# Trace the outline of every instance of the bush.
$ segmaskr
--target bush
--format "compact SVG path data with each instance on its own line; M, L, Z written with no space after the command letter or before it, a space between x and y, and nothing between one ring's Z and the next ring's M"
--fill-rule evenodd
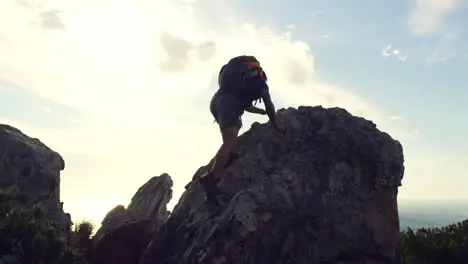
M84 264L89 263L90 256L91 234L94 226L88 222L83 222L75 226L68 238L64 237L61 233L55 222L46 219L45 212L41 206L37 205L26 207L21 206L18 202L19 196L14 189L9 189L5 190L0 190L0 263L18 264L16 263L27 264L43 263L50 264Z
M409 228L406 230L401 232L401 242L399 250L400 256L400 262L406 264L414 264L419 263L436 264L440 263L445 264L451 264L468 263L468 220L462 222L438 228L422 228L415 231Z

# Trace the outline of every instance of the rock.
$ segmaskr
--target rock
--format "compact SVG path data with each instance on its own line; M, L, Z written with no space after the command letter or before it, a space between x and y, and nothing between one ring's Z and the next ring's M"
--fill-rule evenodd
M33 204L40 204L45 210L47 219L55 221L65 237L70 231L71 217L63 211L63 205L60 201L60 172L65 166L63 158L56 152L52 150L36 138L32 138L24 134L19 130L13 127L0 123L0 189L13 188L17 190L20 198L19 204L23 206L30 206Z
M133 197L127 209L122 205L118 205L107 214L101 223L101 227L96 233L93 239L93 256L95 264L128 264L137 263L143 251L156 234L159 228L168 218L167 204L172 197L172 188L173 182L168 174L162 174L161 176L152 178L140 188Z
M167 210L167 205L172 197L172 190L173 182L171 178L168 174L164 173L163 175L153 177L138 189L127 208L122 205L119 205L107 213L102 222L100 230L121 225L121 224L131 220L152 219L157 219L164 222L168 219L169 213Z
M93 264L128 264L137 263L142 254L157 232L158 228L164 223L156 219L142 219L140 220L130 220L115 227L107 230L107 232L100 237L93 254Z
M402 145L385 133L378 130L373 122L352 115L340 108L300 107L278 111L278 118L288 130L284 137L276 132L267 124L253 124L250 130L243 134L233 152L234 159L226 169L220 187L224 195L228 197L226 205L218 207L204 203L205 196L197 180L207 167L202 167L197 171L168 220L162 227L141 258L140 264L161 263L167 264L224 263L262 264L333 263L394 263L399 234L399 224L397 206L397 194L404 172Z
M141 187L139 189L133 197L126 211L128 216L132 219L151 218L157 219L165 222L169 216L169 212L167 209L167 205L172 198L172 190L173 182L171 178L168 174L163 174L158 177L154 177Z
M104 218L101 223L101 228L103 227L107 228L116 226L128 220L128 218L126 214L126 208L122 205L118 205L110 211L108 212Z

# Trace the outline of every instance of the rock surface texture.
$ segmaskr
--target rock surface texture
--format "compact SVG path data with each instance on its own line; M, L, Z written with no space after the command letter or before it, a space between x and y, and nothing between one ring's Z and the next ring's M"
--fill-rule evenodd
M68 234L70 228L71 220L70 215L63 211L63 206L60 200L60 173L65 167L64 161L58 153L52 150L37 139L29 137L16 128L4 124L0 124L0 189L15 188L18 192L20 196L20 203L24 206L29 206L33 204L39 204L45 209L46 217L56 222L62 230L64 235Z
M216 207L205 203L205 196L197 181L207 166L199 169L167 221L160 229L140 260L140 264L224 264L238 263L247 264L371 263L394 263L399 234L399 224L397 206L397 193L404 173L402 145L387 134L378 130L373 122L352 115L340 108L301 107L278 111L278 118L288 130L284 136L276 132L267 124L254 124L251 129L241 136L233 154L235 158L226 169L220 187L227 198L226 206Z
M172 197L172 180L168 174L162 174L161 176L153 177L139 189L133 197L127 209L122 205L118 205L107 214L101 224L101 228L96 233L93 239L93 258L95 264L128 264L137 263L144 250L156 234L159 228L168 219L169 213L166 206Z

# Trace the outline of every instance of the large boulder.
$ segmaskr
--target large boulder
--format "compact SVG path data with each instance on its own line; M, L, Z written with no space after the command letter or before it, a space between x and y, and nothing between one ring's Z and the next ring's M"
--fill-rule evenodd
M172 188L173 182L171 178L167 173L160 176L153 177L136 192L127 208L120 204L106 214L99 229L93 239L93 259L95 264L128 264L137 263L144 250L156 234L159 228L168 219L169 213L167 209L167 204L172 197Z
M30 137L24 134L18 129L4 124L0 124L0 189L14 189L17 193L19 198L18 205L28 207L34 204L39 205L44 208L46 218L57 223L58 227L66 237L69 233L71 224L71 216L63 211L63 205L60 200L60 171L64 169L65 165L63 158L56 152L49 148L38 139Z
M211 163L199 169L167 221L159 230L158 234L148 247L139 264L162 263L166 264L221 263L266 264L329 263L395 263L395 253L399 238L399 224L397 206L397 193L404 173L402 145L387 134L378 130L373 122L354 116L341 108L300 107L296 109L279 110L278 118L288 130L285 135L279 134L267 124L253 124L251 129L242 135L233 153L234 159L226 169L220 187L227 201L225 206L214 206L206 203L204 194L197 180Z

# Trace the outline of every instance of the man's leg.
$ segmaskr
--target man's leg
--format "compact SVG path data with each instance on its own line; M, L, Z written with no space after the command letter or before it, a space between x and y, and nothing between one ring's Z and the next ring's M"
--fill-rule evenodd
M211 172L214 179L219 180L224 168L228 162L230 157L231 152L237 142L237 138L240 127L236 126L224 128L220 129L222 137L223 143L217 153L215 159Z
M239 109L238 103L234 97L228 95L213 99L210 106L212 114L214 115L219 125L223 143L217 152L212 166L206 176L201 179L201 181L209 200L213 199L217 188L217 182L220 178L225 167L229 160L231 152L236 143L238 133L242 124L240 117L238 107Z
M201 179L201 182L205 192L208 200L212 202L217 203L216 196L218 189L217 183L220 181L222 173L225 167L229 160L231 152L235 145L236 144L239 127L233 126L234 127L220 128L223 140L223 142L216 155L214 160L213 165L207 175Z

